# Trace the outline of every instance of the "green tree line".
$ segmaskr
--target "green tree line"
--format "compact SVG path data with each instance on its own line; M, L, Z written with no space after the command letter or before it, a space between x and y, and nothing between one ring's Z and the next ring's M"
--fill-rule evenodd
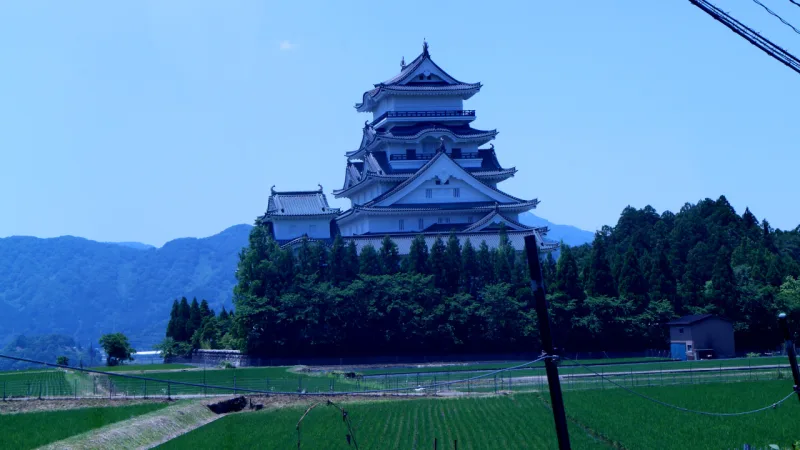
M338 235L330 247L304 241L297 250L282 249L264 226L252 229L248 247L241 252L234 295L236 310L228 342L254 355L303 356L474 353L536 351L539 341L525 258L510 245L502 230L499 248L491 249L483 242L460 241L454 234L437 238L429 249L421 235L414 239L408 255L401 258L393 241L386 236L378 249L367 245L360 253ZM800 228L790 231L773 230L766 220L759 222L748 209L739 217L724 197L686 205L677 213L657 213L652 207L624 209L616 225L598 230L592 244L576 247L562 245L558 261L550 254L543 256L542 265L557 343L568 351L635 351L667 347L667 321L685 314L714 313L733 320L739 349L767 349L780 343L774 319L779 310L789 312L795 321L800 319Z
M190 304L185 296L179 300L174 300L170 313L170 317L166 331L166 339L155 347L162 351L164 356L181 356L190 354L193 349L212 349L235 348L241 347L241 343L237 342L231 332L234 315L234 311L228 312L223 305L220 315L215 314L205 299L198 303L195 297Z

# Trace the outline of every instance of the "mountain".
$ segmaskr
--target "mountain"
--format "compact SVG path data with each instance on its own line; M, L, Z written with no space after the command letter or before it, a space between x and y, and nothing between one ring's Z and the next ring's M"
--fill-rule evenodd
M111 242L109 243L139 250L155 249L156 247L151 245L138 242Z
M139 249L113 243L103 243L70 236L48 239L29 237L12 237L0 239L0 345L18 335L59 334L71 337L84 346L91 340L96 345L101 333L120 331L129 336L134 347L146 349L162 339L173 298L183 296L205 298L213 308L230 307L239 250L247 244L251 225L237 225L209 238L184 238L171 241L160 248Z
M577 246L592 242L595 233L589 231L583 230L573 226L554 224L529 212L519 215L519 221L525 225L538 227L545 226L549 227L550 231L547 235L546 239L554 241L561 241L570 246Z
M105 243L69 236L47 239L31 237L12 237L0 239L0 346L18 335L58 334L70 337L85 347L91 341L96 345L101 334L120 331L126 334L135 348L146 351L163 338L172 300L181 296L205 298L213 309L218 310L224 305L230 309L239 251L247 244L251 225L237 225L209 238L183 238L170 241L160 248L133 242ZM520 215L521 222L531 225L551 227L548 238L573 245L591 242L593 234L570 226L553 224L532 214Z

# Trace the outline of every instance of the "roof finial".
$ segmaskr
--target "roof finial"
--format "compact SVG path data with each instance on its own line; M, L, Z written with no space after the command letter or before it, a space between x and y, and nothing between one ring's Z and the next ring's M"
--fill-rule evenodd
M404 55L401 59L401 70L404 70L406 68L406 64L405 62Z
M272 185L271 190L271 194L273 194L274 196L275 192L275 185Z
M429 56L428 44L425 38L423 40L423 55L425 56Z
M323 188L321 184L318 184L318 192L322 193L323 192Z
M441 136L440 139L440 145L437 149L437 153L438 152L446 153L445 140L444 136Z
M490 145L490 150L493 154L495 152L493 143L491 144Z

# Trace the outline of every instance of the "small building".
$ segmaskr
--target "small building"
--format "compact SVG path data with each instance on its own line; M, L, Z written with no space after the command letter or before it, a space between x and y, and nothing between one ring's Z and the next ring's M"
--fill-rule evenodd
M735 356L734 332L732 323L726 319L709 314L689 315L671 321L666 324L670 327L670 346L672 358L682 360L694 360L714 358L727 358Z

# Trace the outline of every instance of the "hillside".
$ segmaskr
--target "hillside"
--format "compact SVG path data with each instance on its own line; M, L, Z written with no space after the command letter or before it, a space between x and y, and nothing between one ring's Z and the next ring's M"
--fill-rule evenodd
M566 244L572 246L577 246L592 242L594 236L593 232L588 231L569 225L561 225L552 223L532 213L524 213L519 216L519 221L525 225L538 227L547 226L550 230L546 238L555 241L562 241Z
M103 243L70 236L48 239L29 237L12 237L0 239L0 346L19 334L31 335L55 333L72 337L84 345L95 342L103 332L122 331L130 337L134 346L147 348L162 339L173 298L183 296L207 299L213 309L218 310L224 305L230 308L239 250L247 244L251 225L240 224L208 238L183 238L170 241L160 248L133 242ZM592 233L568 226L555 225L530 214L522 219L526 223L551 226L549 238L576 245L591 241Z
M171 241L160 248L134 248L113 243L102 243L70 236L48 239L29 237L12 237L0 239L0 345L18 335L57 334L71 336L84 345L96 341L103 332L122 331L129 335L134 346L147 347L162 339L172 300L180 296L206 298L215 309L230 304L239 249L246 245L251 226L237 225L209 238L184 238Z

